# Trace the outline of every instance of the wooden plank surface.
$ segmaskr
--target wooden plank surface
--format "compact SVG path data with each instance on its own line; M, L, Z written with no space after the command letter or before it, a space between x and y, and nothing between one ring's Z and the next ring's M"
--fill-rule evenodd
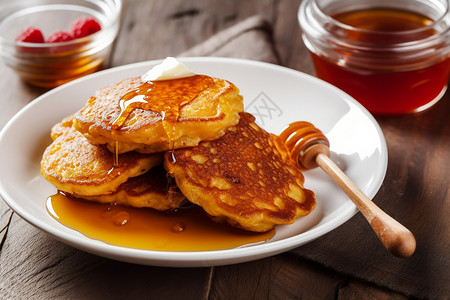
M397 285L387 289L335 270L339 263L346 267L352 266L344 251L326 252L321 256L324 266L291 252L256 261L234 265L209 268L165 268L142 266L118 262L86 253L63 244L30 225L13 213L0 200L0 299L48 299L53 298L76 299L118 299L129 298L184 299L359 299L367 298L384 299L406 299L405 295L395 291ZM155 1L125 0L124 5L122 28L110 59L110 66L117 66L130 63L176 55L194 46L222 30L256 14L262 15L273 23L273 40L283 65L312 74L313 70L307 51L302 41L296 15L300 1L275 0L215 1L187 0ZM390 212L395 212L395 201L410 202L399 216L413 231L421 232L419 254L416 260L417 266L433 261L424 245L433 243L419 227L422 223L433 224L432 216L446 217L448 210L438 211L439 206L433 207L433 215L423 214L417 216L417 222L408 215L421 210L427 210L427 203L421 202L421 198L433 199L438 203L448 202L450 195L448 188L448 168L441 167L448 161L449 135L449 126L440 126L446 120L449 110L449 104L440 104L441 112L434 117L422 116L378 119L386 135L391 154L387 180L380 191L381 201ZM3 97L0 101L0 129L22 107L45 91L22 84L11 71L1 63L0 70L3 76L0 85ZM445 253L448 244L440 243L433 248L433 253ZM429 269L425 280L433 280L435 276L447 276L440 269L434 276ZM406 149L402 156L402 147L410 142L419 145L417 149ZM376 247L377 240L369 237L367 247ZM372 261L387 259L384 255L377 255ZM365 226L356 219L350 225ZM448 235L448 227L442 227L440 232ZM373 278L383 273L373 270ZM428 144L437 144L433 149ZM357 228L356 232L367 232ZM355 272L362 267L355 266ZM308 249L315 250L314 245Z
M158 299L173 299L182 295L186 299L204 299L208 290L212 269L206 268L186 268L176 269L141 266L113 261L83 252L61 243L31 226L16 215L12 219L8 232L8 236L1 250L0 261L0 299L122 299L127 298L132 299L150 295ZM176 283L181 283L175 288Z
M280 255L270 258L248 263L216 268L215 275L210 296L211 299L332 299L336 294L340 286L345 283L345 277L307 262L301 261L288 255Z
M241 297L254 296L268 298L272 276L278 276L280 268L288 272L289 263L285 258L284 263L273 258L231 266L208 268L162 268L141 266L118 262L98 257L78 250L57 241L27 223L9 210L1 202L1 213L2 236L7 237L2 245L0 256L0 298L5 299L14 298L27 299L38 298L91 299L106 298L110 299L137 298L148 296L159 299L202 299L210 298L221 299L237 296ZM111 57L111 66L115 66L178 54L208 38L215 33L255 14L265 14L269 19L273 18L275 1L246 1L242 4L238 1L221 2L217 1L127 1L124 12L122 29L116 43L115 50ZM11 93L7 99L20 99L14 104L2 102L9 111L2 110L2 122L4 123L19 109L42 92L23 85L13 74L9 74L8 81L3 81L5 91L9 86ZM271 287L273 297L281 293L295 296L295 291L284 290L283 277L278 277L275 287ZM229 288L229 279L241 282L238 289ZM312 271L308 278L316 278L314 282L321 282L321 276L312 276ZM147 26L137 25L143 23L135 21L145 18ZM333 284L326 290L333 290ZM271 264L274 259L277 266ZM296 290L303 290L300 285Z
M174 0L170 1L129 1L112 62L113 66L154 59L160 59L170 56L174 56L200 43L214 34L251 16L259 14L272 18L274 11L274 1L209 1L195 0L189 1ZM146 26L139 25L144 23Z
M7 237L7 235L8 227L11 221L13 214L12 210L8 209L10 208L2 202L0 202L0 251L1 251L3 244Z

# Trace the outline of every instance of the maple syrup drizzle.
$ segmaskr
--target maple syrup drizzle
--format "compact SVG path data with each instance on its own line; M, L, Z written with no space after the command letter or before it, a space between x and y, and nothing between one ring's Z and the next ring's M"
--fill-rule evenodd
M115 141L115 144L113 156L113 167L118 167L119 165L119 142L117 141Z
M147 208L139 208L127 207L111 204L94 203L77 199L70 197L60 192L47 198L46 206L49 214L64 225L78 231L88 237L100 240L106 243L126 247L150 250L173 251L202 251L228 249L268 241L276 234L274 229L264 233L253 233L231 228L230 226L213 222L200 207L194 206L187 209L179 209L170 213L163 213ZM120 113L111 128L117 130L122 126L132 111L137 108L153 111L161 116L163 126L169 140L169 148L173 150L173 141L172 137L175 131L173 124L179 117L180 109L190 102L204 90L214 84L213 78L203 75L196 75L184 78L144 83L136 89L125 94L119 102ZM114 150L114 166L110 172L118 165L118 154L119 142L116 140ZM171 202L175 201L173 196L176 186L167 186L167 194ZM176 158L171 150L171 159L175 162Z
M175 130L173 123L177 121L179 117L180 109L184 106L189 103L203 91L214 84L213 78L205 75L195 75L189 77L158 81L146 82L139 86L135 89L125 94L119 101L120 113L113 123L112 129L116 130L120 128L134 109L138 108L155 112L161 115L162 125L167 136L170 150L174 148L174 140ZM118 166L118 142L116 140L114 158L114 166Z
M121 127L132 111L136 108L152 111L157 113L161 116L163 121L169 121L174 122L178 120L180 109L190 102L204 90L211 86L214 82L213 78L205 75L195 75L189 77L150 82L146 82L135 89L127 93L120 99L119 104L121 111L119 115L113 124L112 128L117 129Z
M200 207L194 206L179 209L174 212L163 213L147 208L137 208L108 204L93 203L68 197L61 191L47 199L46 207L51 216L64 225L77 231L88 237L102 241L109 244L132 248L161 251L203 251L227 249L268 241L274 236L275 230L262 233L252 233L234 229L226 225L213 222Z

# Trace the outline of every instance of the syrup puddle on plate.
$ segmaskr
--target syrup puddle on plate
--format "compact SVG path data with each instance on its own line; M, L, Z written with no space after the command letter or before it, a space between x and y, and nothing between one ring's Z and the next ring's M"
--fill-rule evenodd
M174 212L163 213L149 208L137 208L108 204L95 203L69 198L60 192L47 198L46 207L50 215L64 225L81 233L90 238L102 241L108 244L131 248L160 251L206 251L228 249L265 242L271 239L275 234L275 230L262 233L252 233L234 229L229 226L212 221L200 207L196 206L180 209Z

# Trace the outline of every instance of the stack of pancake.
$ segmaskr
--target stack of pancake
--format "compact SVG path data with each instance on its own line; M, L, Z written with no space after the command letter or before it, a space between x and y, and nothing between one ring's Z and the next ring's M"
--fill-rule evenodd
M316 207L314 194L303 187L304 178L278 137L258 127L253 116L243 111L242 97L237 87L228 81L203 75L197 75L186 78L151 82L145 82L140 78L127 79L99 90L90 98L82 109L54 126L51 131L53 142L45 151L41 163L41 174L65 194L84 200L138 207L148 207L158 210L175 210L189 202L200 206L215 220L250 231L263 232L272 229L275 225L293 223L297 217L306 215Z

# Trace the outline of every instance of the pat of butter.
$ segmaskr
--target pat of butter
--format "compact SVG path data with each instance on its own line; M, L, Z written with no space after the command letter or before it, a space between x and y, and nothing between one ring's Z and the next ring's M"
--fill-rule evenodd
M180 62L174 57L167 57L163 62L155 66L143 75L142 75L141 79L146 82L162 80L167 80L188 77L197 75L191 71L186 65Z

